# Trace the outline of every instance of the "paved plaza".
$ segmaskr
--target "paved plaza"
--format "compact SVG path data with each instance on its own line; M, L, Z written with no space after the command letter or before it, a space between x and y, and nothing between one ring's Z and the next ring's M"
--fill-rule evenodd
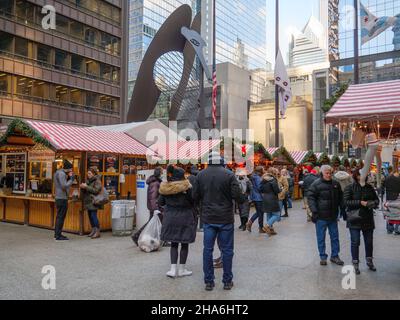
M235 237L235 255L234 262L235 288L229 292L222 290L222 270L216 270L216 289L212 292L205 292L202 276L202 234L198 233L197 242L190 247L188 266L194 273L192 277L180 279L169 279L164 274L169 268L169 248L164 248L159 252L148 254L142 253L134 245L130 238L117 238L105 232L100 240L71 235L69 242L54 242L51 231L16 225L0 223L0 299L163 299L181 300L186 299L259 299L268 300L297 299L400 299L400 237L386 234L385 223L379 212L376 218L377 229L375 235L375 256L378 273L368 272L362 257L361 275L357 277L356 290L343 290L342 285L343 274L341 267L330 264L326 267L320 267L316 246L314 225L305 221L305 214L301 207L301 203L297 202L288 219L275 226L279 236L269 238L256 232L250 233L237 230ZM42 267L46 265L53 265L56 270L56 290L45 291L41 285L43 276ZM349 237L344 222L340 222L341 256L347 265L351 263ZM361 256L365 253L362 247Z

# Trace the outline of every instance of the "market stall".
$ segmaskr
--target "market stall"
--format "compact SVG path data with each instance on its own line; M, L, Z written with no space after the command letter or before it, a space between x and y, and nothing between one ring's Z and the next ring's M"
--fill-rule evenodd
M0 219L2 221L53 229L55 221L55 208L53 175L57 169L61 168L64 160L68 160L72 164L75 177L69 196L69 208L65 223L64 230L68 232L83 234L90 230L88 218L83 209L79 186L85 179L88 168L97 167L100 173L103 185L109 192L111 199L131 197L136 198L136 171L148 168L146 157L147 147L123 133L102 131L94 129L43 122L24 120L14 120L9 126L0 143L2 187L0 193L1 204ZM100 224L103 230L111 230L111 207L108 203L103 210L99 211Z

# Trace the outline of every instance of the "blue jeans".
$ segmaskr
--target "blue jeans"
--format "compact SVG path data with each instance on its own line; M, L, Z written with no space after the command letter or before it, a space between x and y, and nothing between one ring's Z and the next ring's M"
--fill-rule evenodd
M288 207L290 209L294 208L293 207L293 204L291 196L289 195L287 199Z
M263 228L264 224L264 217L263 206L263 202L261 201L255 201L254 204L255 204L256 212L251 218L251 222L253 223L258 219L260 229L261 228Z
M351 248L352 260L355 261L359 261L359 250L361 239L361 232L363 233L365 248L366 258L373 258L373 235L374 231L373 229L369 230L354 229L350 229L351 244Z
M203 265L204 279L205 283L214 283L215 277L213 263L213 253L216 239L218 242L218 246L221 251L223 267L223 283L228 283L232 282L233 276L232 269L232 265L234 253L234 224L204 224L204 240Z
M281 221L281 214L280 212L277 212L273 213L267 213L267 225L271 227L277 222Z
M92 228L100 228L99 221L97 215L97 210L88 210L88 214L90 223Z
M338 225L337 221L330 221L318 220L316 224L316 230L318 246L319 253L321 260L327 260L328 256L326 253L326 245L325 241L326 235L326 231L328 228L331 242L331 258L335 258L339 256L340 249L339 236Z
M399 231L399 229L400 225L396 225L388 223L387 224L387 229L388 233L392 233L394 232L398 233Z

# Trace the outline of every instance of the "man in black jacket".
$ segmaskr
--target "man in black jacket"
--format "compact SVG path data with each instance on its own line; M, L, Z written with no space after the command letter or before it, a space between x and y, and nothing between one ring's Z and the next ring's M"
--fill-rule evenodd
M304 202L307 214L307 221L311 223L311 219L312 213L309 206L308 201L308 195L307 197L308 191L313 183L317 180L318 180L318 175L317 171L313 170L308 174L306 175L303 181L302 187L303 191L303 194Z
M308 201L312 215L312 220L316 225L316 229L319 253L321 260L320 264L323 266L327 266L326 242L325 244L326 231L328 228L331 241L331 262L340 265L344 265L344 263L339 257L340 247L338 225L339 209L343 204L343 194L339 183L332 179L333 169L328 165L321 167L322 177L314 182L309 189L308 194Z
M400 177L398 173L394 173L392 167L390 167L389 170L389 176L386 178L385 182L385 186L386 200L388 201L392 201L397 200L400 194ZM398 235L400 234L399 229L399 225L395 225L388 223L387 224L387 230L388 234L392 234L394 233Z
M213 262L213 251L217 237L222 256L223 268L224 272L223 276L224 290L230 290L233 286L233 281L232 264L234 252L234 221L233 200L235 200L240 204L244 202L245 198L242 193L235 175L231 171L227 170L223 167L224 162L219 153L213 152L210 156L209 163L209 167L198 174L193 190L193 196L195 201L200 204L204 231L203 271L207 291L212 291L215 285L215 281Z

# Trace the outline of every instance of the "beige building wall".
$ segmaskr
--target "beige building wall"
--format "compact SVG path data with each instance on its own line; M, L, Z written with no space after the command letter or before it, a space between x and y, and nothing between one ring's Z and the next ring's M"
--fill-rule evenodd
M285 118L280 120L280 144L290 151L296 151L312 149L312 105L310 102L299 99L288 108ZM250 129L254 130L255 141L262 143L266 147L273 147L275 142L275 107L274 103L268 103L250 107L249 125Z

